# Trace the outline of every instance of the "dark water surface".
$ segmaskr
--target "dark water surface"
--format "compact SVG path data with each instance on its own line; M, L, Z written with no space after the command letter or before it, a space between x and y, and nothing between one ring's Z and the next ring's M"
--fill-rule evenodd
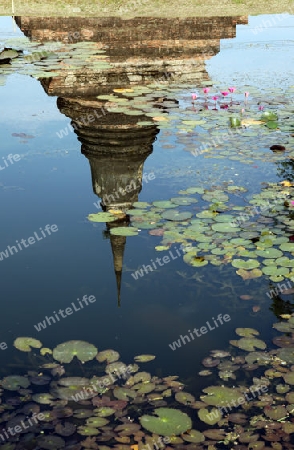
M133 200L150 202L178 197L178 192L194 185L208 189L227 183L246 187L245 199L261 191L262 183L281 181L280 161L264 157L255 160L253 151L260 152L258 137L251 137L248 144L253 150L252 162L247 164L237 159L194 156L190 153L192 147L197 148L197 137L192 135L188 150L185 139L176 127L164 128L147 136L130 126L134 116L126 115L123 122L113 120L91 136L88 124L74 133L69 125L71 120L87 113L86 101L93 101L98 95L111 93L113 87L128 87L128 62L142 58L141 74L147 73L144 84L161 78L164 70L155 60L165 59L171 65L177 51L181 75L177 84L181 89L175 99L182 108L191 108L191 93L202 91L201 81L210 80L222 86L236 86L242 94L255 88L265 88L265 98L271 90L288 89L293 85L293 38L294 16L288 16L278 20L276 16L262 16L243 18L236 27L214 23L211 29L212 55L205 46L206 37L202 27L194 28L196 37L176 34L171 25L162 24L161 36L141 36L135 28L128 44L123 32L114 27L112 32L102 27L95 29L84 18L66 28L71 19L40 21L39 28L27 18L16 18L33 42L40 38L43 43L61 39L61 32L79 32L88 41L100 41L107 46L110 62L119 70L103 81L91 73L90 65L84 76L74 82L47 78L38 79L17 72L8 75L0 87L1 129L0 159L2 167L0 175L1 220L0 253L38 233L34 243L0 260L2 307L0 317L0 341L6 342L8 349L0 351L1 376L23 373L26 368L26 355L13 349L13 340L20 336L34 337L51 349L61 342L72 340L90 341L100 350L112 348L120 353L123 361L132 363L135 355L154 354L157 358L141 367L159 376L177 375L188 385L187 390L197 395L208 382L197 374L203 367L200 362L214 349L227 349L237 327L251 327L259 330L262 339L269 345L274 334L273 300L266 296L271 282L265 275L245 282L230 264L195 268L186 264L180 256L135 280L131 273L170 253L154 250L163 238L149 235L149 230L142 229L137 236L126 237L126 241L111 239L105 223L91 223L86 217L101 210L97 188L103 185L104 195L114 193L113 187L132 179L139 181L143 173L152 176L134 194ZM229 321L173 351L169 345L195 328L199 329L220 314L231 316ZM34 326L61 309L65 310L74 302L77 308L84 295L95 295L95 301L39 331ZM9 37L24 36L11 18L0 17L0 42ZM204 58L202 77L194 76L189 62L195 55ZM194 217L205 206L201 202L188 206ZM257 31L256 27L272 17L276 18L276 23ZM193 47L193 39L200 39L203 31L202 50ZM20 160L11 164L7 158L9 154L20 154ZM128 136L122 137L121 123L128 124ZM48 235L46 224L58 226L58 230ZM73 107L76 98L85 102L78 111ZM175 254L181 243L173 242L169 250ZM117 154L124 148L123 158L115 156L114 141L118 147ZM116 287L121 275L120 306ZM59 139L58 132L67 128L67 135ZM241 300L240 295L254 296L250 301ZM282 300L279 314L287 310ZM93 157L95 144L99 155ZM227 148L235 149L232 141Z

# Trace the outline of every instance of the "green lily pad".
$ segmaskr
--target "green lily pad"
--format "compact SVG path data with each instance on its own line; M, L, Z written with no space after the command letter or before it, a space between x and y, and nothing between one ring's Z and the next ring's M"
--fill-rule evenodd
M290 371L292 372L290 372L283 374L283 377L286 383L290 385L294 385L294 372Z
M270 129L277 129L278 127L278 122L274 121L268 121L267 123L266 121L266 126Z
M263 349L267 348L265 342L259 339L247 337L245 337L238 340L232 340L231 339L230 344L242 349L246 351L255 351L257 347L259 349Z
M264 412L266 416L275 421L281 420L282 419L288 417L288 413L286 409L283 405L279 405L275 406L270 406L264 409Z
M100 362L108 361L107 362L107 363L111 363L119 360L120 355L119 354L119 353L114 350L110 349L97 353L96 359Z
M241 120L237 117L232 117L228 118L230 119L230 124L232 128L239 127L241 126Z
M177 205L182 206L189 205L198 201L192 197L177 197L175 198L171 198L171 202Z
M110 230L110 234L118 236L134 236L138 235L138 231L136 228L132 227L115 227Z
M205 436L199 431L194 429L190 430L189 430L188 434L182 434L182 436L181 436L185 441L195 443L200 443L204 441L205 440Z
M174 221L184 221L190 219L192 216L193 215L189 212L180 212L176 210L169 210L171 211L166 211L161 215L163 219Z
M105 212L98 212L100 213L93 214L89 214L88 216L88 220L92 222L112 222L118 219L113 215L113 214Z
M214 220L217 222L223 222L225 223L232 222L236 217L232 215L228 214L217 214L219 215L215 216Z
M9 376L4 378L1 382L2 389L3 388L7 390L14 391L20 390L18 389L23 388L27 389L26 388L30 385L30 382L27 377L12 375L14 376Z
M86 424L87 426L92 427L101 427L106 425L110 422L108 420L102 417L91 417L87 419Z
M12 49L5 49L1 52L0 53L0 60L9 59L13 59L18 57L19 56L18 52Z
M279 248L281 249L279 250L290 252L294 252L294 243L287 242L289 243L282 243Z
M278 117L276 116L278 115L271 111L264 111L262 115L261 120L268 121L276 121Z
M289 269L286 267L281 267L279 268L275 265L270 265L262 268L262 272L266 275L271 276L281 276L289 274Z
M174 208L178 206L170 201L156 201L151 203L156 207L165 209Z
M62 363L70 363L73 359L75 355L80 361L84 362L89 361L95 358L98 352L97 348L93 345L87 342L83 341L75 340L71 340L58 345L53 351L53 358L58 361Z
M256 250L256 254L264 258L278 258L282 256L283 256L283 254L280 250L273 248L268 248L264 250Z
M212 225L212 230L223 233L234 233L238 231L241 231L241 228L234 226L233 227L231 222L227 223L225 222L223 223L217 223Z
M257 330L250 328L237 328L235 331L237 335L244 337L254 337L254 335L259 335L259 332Z
M142 209L129 209L131 210L127 210L126 213L127 214L131 216L144 216L142 215L146 214L146 210Z
M32 395L32 401L33 399L36 403L45 404L51 404L52 402L55 398L49 393L40 393Z
M133 205L133 207L141 209L143 208L147 208L151 205L149 203L145 202L141 202L137 201L139 202L134 202Z
M32 349L33 348L40 348L42 347L42 343L38 340L33 338L27 337L20 337L16 339L13 344L18 350L26 352L30 352Z
M213 211L207 210L205 210L201 212L196 214L197 217L200 218L204 219L209 218L213 218L218 214Z
M77 433L84 436L94 436L100 434L100 431L97 429L93 427L85 426L79 426L77 429ZM47 437L46 435L45 437Z
M294 364L294 348L290 348L289 347L285 348L282 348L277 351L278 356L281 360L285 361L290 364Z
M156 356L148 354L143 354L141 355L135 356L134 359L136 362L148 362L153 360L157 357Z
M242 395L242 391L237 388L230 388L223 386L213 386L203 389L203 392L208 394L200 397L201 401L209 405L222 407L225 403L226 405L234 401L238 402L238 400Z
M97 416L102 417L107 417L115 413L117 411L114 409L109 407L103 406L105 407L101 407L94 410L94 412Z
M190 418L187 414L180 411L176 409L168 408L158 408L153 411L158 417L154 416L144 415L140 418L140 422L142 427L153 433L165 436L179 435L183 433L192 428L192 422Z
M242 269L248 270L256 268L260 266L260 264L257 260L253 259L249 259L245 261L246 260L240 259L233 259L232 262L232 266L237 268Z
M195 253L195 251L191 251L191 252L186 253L183 258L184 262L194 267L202 267L207 265L208 264L208 260L206 260L204 256L197 256Z
M113 393L114 397L120 400L129 400L129 398L135 398L137 395L136 391L132 389L128 389L120 387L113 389Z
M47 434L42 436L37 437L37 443L39 448L47 450L58 450L64 448L65 448L66 445L65 440L58 436L50 435L51 434Z
M204 422L209 425L213 425L217 423L222 417L222 415L219 409L213 408L209 411L205 408L200 408L202 409L198 410L198 416L201 421Z
M195 397L189 393L188 393L181 391L182 392L177 392L175 395L175 399L180 403L184 404L185 405L189 405L195 402Z

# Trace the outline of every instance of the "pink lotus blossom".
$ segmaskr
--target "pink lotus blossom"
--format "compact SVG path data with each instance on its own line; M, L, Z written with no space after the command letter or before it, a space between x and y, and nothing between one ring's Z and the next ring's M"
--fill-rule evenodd
M210 90L210 88L208 87L204 88L203 89L204 94L208 94Z
M220 107L222 109L228 109L228 106L230 105L226 104L221 104Z
M212 100L217 101L219 97L218 96L214 96L213 95Z
M222 91L221 93L225 98L228 94L229 96L229 92L225 91Z
M294 201L291 201L291 204L294 205Z
M247 98L249 97L249 92L245 92L244 94L246 99Z
M258 109L261 111L264 109L264 106L260 105Z
M192 100L196 100L197 98L197 94L195 93L190 94L192 95Z
M235 92L236 90L236 88L234 87L229 87L228 90L231 94Z

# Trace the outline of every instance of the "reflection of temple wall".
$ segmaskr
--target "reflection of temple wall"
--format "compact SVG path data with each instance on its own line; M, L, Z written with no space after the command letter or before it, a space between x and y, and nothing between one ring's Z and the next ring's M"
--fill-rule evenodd
M154 82L168 83L170 73L176 83L192 82L197 83L208 79L204 61L219 52L220 44L220 39L236 37L236 23L247 23L247 17L200 17L184 19L151 18L145 17L123 20L117 17L103 18L54 18L16 17L16 21L23 32L33 40L70 42L89 41L94 41L99 49L106 45L107 56L112 67L105 70L91 70L91 65L85 69L78 71L65 70L65 76L43 79L42 83L45 90L49 95L67 96L80 95L97 95L115 87Z
M93 122L82 124L81 117L95 116L94 110L101 106L101 102L94 100L59 98L57 103L61 112L72 119L72 123L79 140L82 144L82 153L89 159L91 170L93 190L103 201L105 209L116 208L128 210L138 198L142 185L143 166L146 158L152 151L152 146L158 131L155 125L144 127L136 125L138 120L146 120L146 116L132 116L109 112Z
M178 40L188 41L191 40L203 40L231 38L235 37L236 33L236 24L248 24L248 16L210 17L170 18L162 18L142 17L124 20L117 17L77 18L79 17L65 18L49 18L27 17L21 16L16 18L16 22L23 32L32 39L42 40L57 40L68 42L69 38L73 41L85 40L100 41L105 43L115 49L118 43L125 43L125 47L129 49L129 42L140 42L141 45L151 42L157 41L157 48L160 41L167 40L179 44Z

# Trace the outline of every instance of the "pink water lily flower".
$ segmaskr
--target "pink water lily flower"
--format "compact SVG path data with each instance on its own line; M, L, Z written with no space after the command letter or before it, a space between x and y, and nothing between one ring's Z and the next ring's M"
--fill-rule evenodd
M190 94L192 95L192 100L196 100L197 98L197 94L195 93Z
M291 201L291 204L294 205L294 201Z
M235 92L236 90L236 88L234 87L229 87L228 90L231 94Z
M264 109L264 106L260 105L258 109L261 111Z
M218 96L214 96L213 95L212 100L217 101L219 97Z
M204 88L203 89L204 94L208 94L210 90L210 88L208 87Z
M221 94L225 97L229 95L229 92L225 91L222 91Z

